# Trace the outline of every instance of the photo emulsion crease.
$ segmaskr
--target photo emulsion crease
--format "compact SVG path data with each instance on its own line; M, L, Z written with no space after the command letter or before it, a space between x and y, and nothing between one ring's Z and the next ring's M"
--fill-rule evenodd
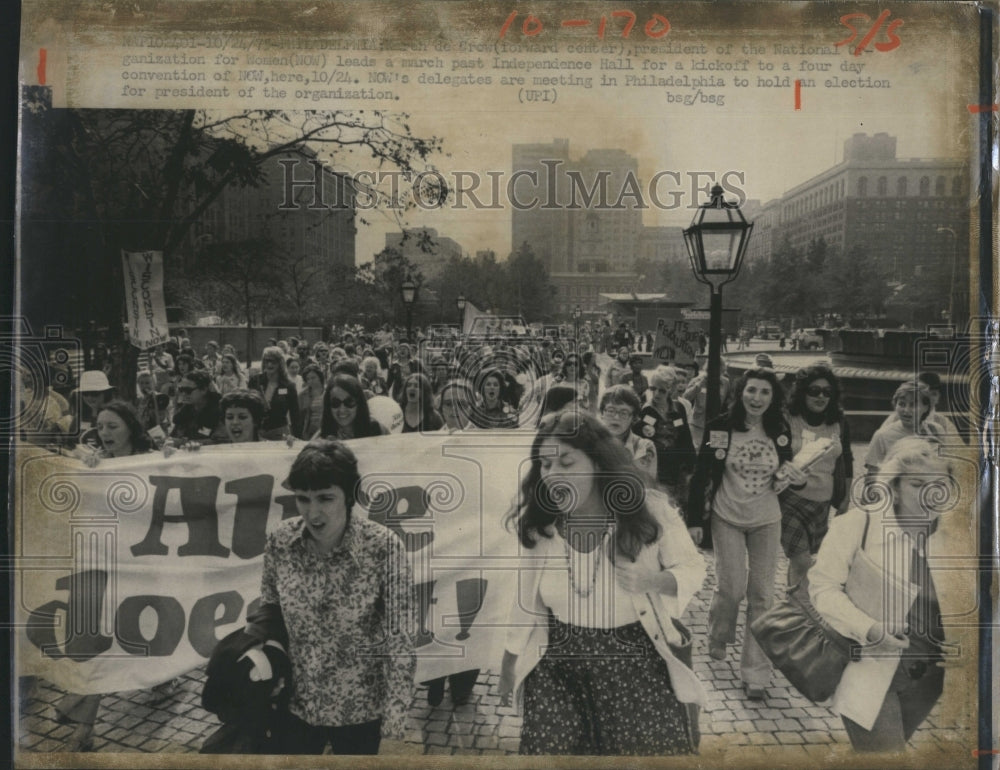
M13 412L8 419L15 767L223 766L233 754L247 767L349 761L303 755L368 755L372 765L553 766L563 761L667 767L995 768L994 674L996 321L993 141L996 7L973 2L537 2L258 0L23 0L20 36L15 305L0 341L11 370Z

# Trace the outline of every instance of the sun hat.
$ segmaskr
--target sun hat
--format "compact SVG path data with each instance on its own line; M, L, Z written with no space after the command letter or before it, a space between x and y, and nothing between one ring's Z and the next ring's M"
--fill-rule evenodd
M77 390L82 393L91 392L104 392L112 389L105 373L99 370L91 370L82 372Z

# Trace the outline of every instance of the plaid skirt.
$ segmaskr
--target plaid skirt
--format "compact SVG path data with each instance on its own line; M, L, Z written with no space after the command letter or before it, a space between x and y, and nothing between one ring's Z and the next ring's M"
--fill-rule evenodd
M828 530L830 501L819 502L803 498L794 492L786 489L779 497L782 519L781 542L784 553L788 558L804 553L815 555L818 551L821 543Z
M549 645L541 660L526 678L524 685L524 714L520 748L520 754L545 755L669 755L694 753L688 708L675 696L666 664L639 622L611 629L595 629L569 625L550 617Z

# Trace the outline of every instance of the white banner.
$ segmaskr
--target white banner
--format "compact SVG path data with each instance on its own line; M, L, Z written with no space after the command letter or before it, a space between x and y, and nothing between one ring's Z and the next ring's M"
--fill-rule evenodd
M122 255L125 295L128 317L128 332L131 344L143 350L166 342L169 336L165 306L164 293L163 255L161 251L127 252L123 250Z
M95 693L154 686L205 663L217 641L245 622L247 608L258 599L266 533L296 512L293 496L280 485L301 445L267 444L207 447L165 458L159 453L106 461L92 469L75 460L29 449L19 458L15 502L19 675L39 674L73 693ZM474 668L498 669L504 637L503 626L515 586L518 551L517 537L503 527L503 518L516 494L520 469L527 456L531 436L511 437L506 446L493 446L480 434L402 435L352 441L369 505L354 512L385 523L403 538L412 564L420 627L416 629L419 681Z

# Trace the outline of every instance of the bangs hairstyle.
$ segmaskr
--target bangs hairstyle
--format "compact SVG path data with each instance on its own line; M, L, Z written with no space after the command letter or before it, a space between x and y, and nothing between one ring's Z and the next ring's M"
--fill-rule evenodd
M891 448L877 474L877 481L898 492L901 480L913 476L924 476L928 478L920 493L921 503L943 515L955 510L961 498L961 491L956 479L954 463L950 458L941 455L937 443L918 437L906 437L897 441ZM894 514L902 521L904 516L912 521L913 513L898 510L894 505ZM935 532L939 521L935 518L930 525L930 532ZM919 514L917 520L925 521Z
M230 408L243 408L250 412L255 427L259 427L268 408L267 404L258 392L244 389L240 389L229 392L220 401L220 410L224 419L226 410Z
M344 492L345 504L349 515L358 494L360 479L355 455L344 443L334 440L318 439L311 442L304 447L293 462L287 478L282 483L283 487L291 491L316 491L336 486Z
M633 418L639 413L642 407L639 397L631 386L620 384L611 387L604 391L601 397L598 409L603 410L608 404L615 404L627 406L633 410Z
M917 404L929 410L932 406L932 399L928 390L916 382L903 382L894 393L892 399L893 407L907 396L911 396L915 405Z
M263 348L261 359L261 376L266 378L266 374L263 370L264 363L269 360L274 361L278 366L278 380L283 385L287 385L289 382L286 363L286 354L281 348L276 345Z
M839 380L829 367L822 365L814 365L797 370L793 388L789 401L788 410L790 414L800 416L809 413L808 408L805 403L808 388L817 380L826 379L830 384L832 394L823 413L824 424L831 425L839 422L843 416L843 410L840 402L841 388Z
M332 414L330 402L333 388L339 388L345 392L355 401L356 411L353 423L354 436L358 438L371 435L370 431L371 419L369 408L361 384L356 377L346 374L336 374L330 380L324 392L320 436L328 436L337 435L338 425Z
M783 416L784 398L783 389L775 372L767 368L754 368L746 371L739 380L732 396L732 402L727 414L730 428L743 432L749 429L746 423L746 410L742 400L743 393L747 384L750 379L764 380L771 385L772 393L772 400L762 417L762 425L765 432L770 438L775 438L784 431L785 423Z
M551 538L548 528L562 516L552 505L552 491L544 488L541 473L541 444L550 437L569 447L582 451L594 465L594 490L600 497L608 518L614 522L613 546L609 555L613 564L619 555L634 562L643 546L656 542L661 534L661 528L649 511L646 501L645 484L637 472L630 454L599 420L588 413L571 410L565 410L543 417L531 448L530 467L522 482L516 509L507 514L506 523L508 529L515 529L522 545L529 550L536 545L540 537Z

